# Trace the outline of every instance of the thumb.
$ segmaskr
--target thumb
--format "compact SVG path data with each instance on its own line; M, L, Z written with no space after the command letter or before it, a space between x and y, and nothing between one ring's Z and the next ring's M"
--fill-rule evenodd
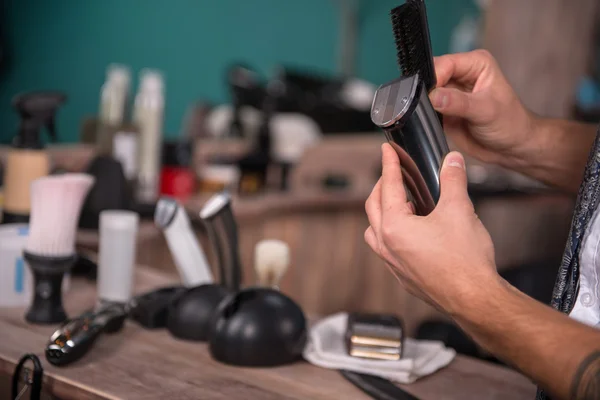
M431 92L430 97L433 106L435 110L445 115L469 119L475 119L478 115L476 108L477 102L474 102L472 98L474 94L465 92L455 88L437 88Z
M468 195L467 186L467 177L464 159L460 152L453 151L446 155L440 173L440 204L453 204L468 203L472 208L472 204Z

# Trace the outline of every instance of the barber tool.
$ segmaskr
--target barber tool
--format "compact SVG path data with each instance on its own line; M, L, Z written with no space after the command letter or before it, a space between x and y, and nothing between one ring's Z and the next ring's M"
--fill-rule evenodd
M387 379L371 375L358 373L341 369L340 373L344 378L375 400L418 400L418 398L410 394L389 380Z
M152 329L166 326L166 313L167 307L171 300L185 289L181 287L163 287L135 297L127 303L102 303L94 310L87 311L77 317L66 322L57 330L53 333L45 349L46 359L52 364L58 366L65 366L78 360L88 353L102 333L110 334L120 331L126 318L131 318L144 327Z
M163 197L159 199L154 217L155 225L161 229L165 236L169 249L184 285L191 287L214 282L211 270L203 250L198 241L191 227L190 221L184 208L174 199L167 197Z
M231 207L231 196L226 192L221 192L211 197L205 204L200 213L200 218L202 219L207 230L218 261L221 284L231 291L235 291L239 290L241 281L241 265L239 257L237 225Z
M225 298L235 293L239 290L241 278L241 265L239 259L237 228L234 216L231 210L230 197L225 191L211 197L201 210L200 214L210 237L214 252L218 261L220 284L203 284L189 289L175 299L169 306L167 326L170 333L176 337L187 340L204 341L211 339L211 326L215 311ZM184 269L198 269L197 265L190 265Z
M319 367L338 370L351 371L355 373L372 375L398 383L407 384L429 375L446 366L454 359L456 352L437 341L419 341L407 337L403 339L401 325L394 316L357 314L351 317L346 313L338 313L321 319L310 327L309 341L303 352L304 359ZM349 352L365 345L369 347L366 358L364 352L354 355ZM354 344L348 344L353 335L357 338ZM393 357L377 357L381 355L393 354Z
M282 365L292 363L300 358L306 342L307 334L307 323L301 308L291 299L275 289L262 287L255 287L243 290L223 300L215 312L211 325L209 348L212 357L219 361L232 365L261 367ZM278 241L263 241L256 246L255 267L257 276L262 283L269 286L275 286L289 265L289 251L285 243Z
M91 176L84 174L63 174L55 176L49 176L37 179L31 184L31 215L28 238L23 256L33 273L34 279L34 296L32 305L25 315L26 320L33 323L50 324L64 321L66 316L62 303L61 288L64 274L70 270L77 258L75 251L75 236L80 210L84 199L94 180Z
M395 316L391 315L349 313L345 339L347 351L350 356L378 360L399 360L402 356L403 349L404 331L402 321Z
M11 385L11 400L22 400L28 389L30 389L30 400L41 400L43 377L43 367L38 357L35 354L30 353L22 355L13 373ZM33 367L31 372L27 369L23 370L27 361L31 361ZM21 380L24 380L24 385L19 391L19 384Z
M219 266L219 283L212 283L212 276L206 260L199 261L203 254L191 231L183 226L183 219L178 222L174 221L175 226L172 241L177 237L188 236L186 243L195 242L199 253L193 249L181 250L181 244L174 243L172 252L182 276L190 276L189 281L198 280L200 284L185 291L171 302L168 311L167 328L172 335L181 339L195 341L205 341L209 339L211 322L218 305L227 297L239 289L241 277L241 267L239 259L237 228L230 204L230 196L225 193L219 193L210 198L201 211L200 215L207 229ZM175 211L163 202L160 220L165 221L164 215L172 212L176 213L173 218L177 219L179 212L184 213L182 207L178 206L179 211ZM185 255L184 251L188 252L189 256ZM189 230L186 234L183 229Z
M290 253L289 246L283 241L271 239L267 239L259 242L256 246L254 254L255 258L254 262L257 279L259 285L273 288L277 288L282 277L288 269L290 261Z
M139 221L139 216L135 212L120 210L105 210L100 213L100 237L97 284L98 288L98 298L100 302L125 304L131 299L133 284L137 236Z
M200 215L207 229L219 267L219 283L209 283L205 279L210 270L205 261L198 263L199 258L197 253L193 256L197 262L191 262L193 257L184 256L179 244L172 252L177 263L181 262L181 275L203 276L204 283L187 290L175 299L170 305L168 312L167 328L172 335L181 339L195 341L207 341L210 336L210 324L217 306L229 295L239 290L241 275L241 267L239 259L237 228L230 204L230 196L226 193L219 193L210 198L201 211ZM174 228L179 230L178 236L184 234L182 228ZM195 241L190 230L186 235ZM167 210L163 201L163 212ZM188 247L187 251L192 252Z
M371 118L374 124L383 129L387 139L399 156L405 183L409 191L418 214L427 215L433 210L439 199L440 193L439 172L444 157L450 151L443 131L441 118L434 109L428 97L429 92L435 87L436 83L425 5L423 0L409 0L404 4L391 10L392 25L398 54L398 61L402 71L402 76L379 87L375 94L371 110Z
M59 366L66 365L78 360L85 355L102 332L114 332L119 331L127 315L127 309L124 305L115 303L102 306L96 311L85 312L80 316L68 321L51 336L50 341L45 350L46 359L52 364Z

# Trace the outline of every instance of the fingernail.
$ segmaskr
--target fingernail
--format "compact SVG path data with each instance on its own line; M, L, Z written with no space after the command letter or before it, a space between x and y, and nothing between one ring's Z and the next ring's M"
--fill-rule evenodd
M434 90L431 94L431 98L432 104L436 109L440 109L444 108L447 104L448 100L448 97L442 93L441 94L438 90Z
M444 166L447 167L456 167L460 168L464 170L465 168L465 162L463 157L461 153L457 152L450 152L446 157L444 162Z

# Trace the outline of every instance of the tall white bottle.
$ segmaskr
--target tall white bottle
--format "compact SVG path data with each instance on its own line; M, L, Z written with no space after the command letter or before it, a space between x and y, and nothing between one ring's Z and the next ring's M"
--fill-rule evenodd
M101 89L101 94L99 116L102 123L117 127L123 123L130 83L130 71L126 66L117 64L110 64L107 69L105 82Z
M164 86L162 74L158 71L152 70L143 70L140 74L140 84L135 100L133 114L133 119L140 131L139 143L137 200L144 203L155 202L158 198L159 190L160 164L164 114Z

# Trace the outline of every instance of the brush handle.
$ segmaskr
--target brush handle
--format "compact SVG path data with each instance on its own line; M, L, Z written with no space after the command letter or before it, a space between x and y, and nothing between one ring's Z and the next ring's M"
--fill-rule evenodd
M164 230L165 237L172 256L184 285L190 287L213 283L214 279L209 265L204 252L192 230L188 217L183 207L178 206L173 220Z
M76 256L72 256L59 258L39 256L30 253L24 252L24 258L30 267L34 278L34 296L33 301L24 318L29 322L37 324L53 324L63 322L67 317L62 304L62 283L64 274L70 270L76 260Z

